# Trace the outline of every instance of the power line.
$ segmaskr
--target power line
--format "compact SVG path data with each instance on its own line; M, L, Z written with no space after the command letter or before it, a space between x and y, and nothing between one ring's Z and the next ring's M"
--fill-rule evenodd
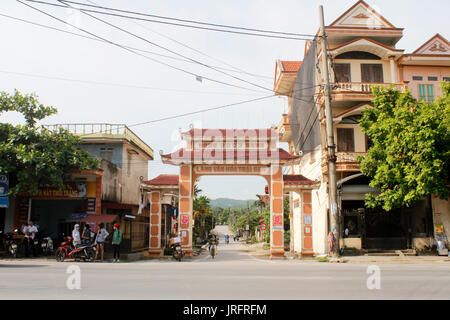
M19 21L34 25L41 27L46 28L57 31L93 40L106 43L111 44L111 42L102 38L97 38L91 37L61 29L45 25L31 21L3 14L0 13L0 16L2 16ZM141 49L128 46L122 45L123 47L134 50L151 54L164 57L170 59L192 63L196 63L187 59L173 57L146 50ZM232 70L216 67L215 68L224 70L232 72L237 72ZM244 71L242 73L253 75ZM264 77L263 75L259 77Z
M108 12L99 11L97 10L85 9L77 8L80 10L87 12L95 13L112 16L143 21L152 22L163 24L185 27L205 30L212 31L222 32L242 35L263 37L280 39L295 40L300 40L302 41L307 40L311 40L310 38L306 38L294 37L283 36L253 33L227 30L213 28L182 24L143 18L136 17ZM25 1L43 4L60 7L67 8L67 6L35 0L25 0ZM307 36L316 37L311 35ZM137 15L140 13L134 13Z
M226 108L234 106L258 101L270 98L276 95L268 95L270 96L265 96L253 99L223 105L216 107L208 108L190 112L180 114L172 116L169 116L153 120L131 124L129 125L118 126L115 130L127 127L129 128L137 126L145 125L147 124L160 122L174 119L188 116L205 112L217 110ZM83 135L79 135L82 137L86 137L93 134L102 133L99 131Z
M16 72L4 70L0 70L0 73L39 78L54 80L66 81L73 82L100 85L120 87L139 89L154 90L175 92L188 93L212 94L235 95L255 95L257 94L245 93L238 93L216 92L199 91L191 90L186 90L167 88L162 88L145 86L131 85L115 83L94 81L88 80L73 79L62 77L48 76L28 73Z
M201 76L195 73L182 69L161 61L152 58L135 51L124 46L104 38L97 35L91 32L85 30L67 22L44 11L25 3L20 0L15 0L22 4L46 15L67 25L69 25L77 29L90 35L100 39L112 45L116 46L125 50L132 53L145 58L152 61L163 65L182 72L196 77L197 78L208 80L214 82L225 85L237 88L257 92L261 92L259 91L240 86L213 79L208 77ZM24 0L27 1L32 1L30 0ZM67 8L66 6L63 7Z
M19 21L44 28L65 33L84 38L100 42L107 43L109 42L103 40L77 33L66 30L61 29L46 25L34 22L29 20L23 19L0 13L0 16ZM123 45L124 47L138 51L166 58L190 63L195 63L187 59L180 58L162 54L155 52L137 48L129 46ZM267 76L259 75L251 73L244 71L240 71L224 68L217 66L214 68L220 69L231 72L241 73L249 75L256 77L265 78L273 78Z
M166 35L151 29L146 26L135 21L132 21L134 24L149 31L167 39L177 44L195 52L213 60L221 63L227 66L232 68L233 70L222 68L217 67L217 68L228 71L232 71L241 73L246 74L250 76L261 78L272 79L272 77L264 76L248 72L232 65L222 60L207 54L195 48ZM90 0L86 0L86 1L97 6L101 6L100 5Z
M4 70L0 72L15 74L19 75L36 77L67 81L84 82L103 85L109 85L131 87L135 88L150 89L154 89L150 87L140 86L121 85L112 83L106 83L90 81L82 80L70 79L58 77L45 76L41 75L23 73L17 72L13 72ZM93 40L110 44L110 42L100 39L80 34L46 25L23 19L7 15L0 13L0 15L11 19L23 22L45 28L69 34ZM150 51L123 45L124 47L135 50L168 58L187 62L194 63L186 59L183 59L169 56ZM178 90L172 89L175 91L185 92L200 93L204 93L208 94L209 92L191 91L185 90ZM313 87L306 87L298 89L300 90L312 88ZM294 98L294 99L307 102L309 101L297 98ZM212 94L221 94L223 93L217 92L210 92ZM233 70L225 69L228 71L233 72ZM168 90L170 89L165 89L161 88L161 90ZM236 93L235 93L235 95L241 95ZM298 91L297 89L292 92ZM154 88L156 90L160 88Z
M212 26L226 28L249 31L267 33L287 35L298 36L308 36L315 37L315 35L309 34L303 34L283 32L279 31L265 30L251 28L234 26L219 24L209 23L192 20L183 19L156 15L146 14L138 12L123 10L101 6L97 4L92 5L93 1L86 0L91 3L91 5L84 3L66 0L62 0L62 2L65 2L84 6L93 7L106 10L126 13L157 18L161 19L185 22L196 24Z
M94 16L90 14L85 12L82 9L74 8L86 15L90 17L106 24L130 35L157 47L167 51L178 56L188 59L200 65L211 69L215 71L223 74L233 78L237 80L268 91L272 91L272 90L263 86L259 85L238 77L217 69L204 63L188 57L172 50L167 48L147 39L125 29L115 25L109 22ZM65 3L63 0L56 0L60 2ZM72 6L68 5L68 7L73 8Z

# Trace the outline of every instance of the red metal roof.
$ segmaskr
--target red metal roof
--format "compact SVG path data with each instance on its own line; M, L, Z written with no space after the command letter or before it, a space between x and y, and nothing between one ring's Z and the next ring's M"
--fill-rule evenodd
M116 220L117 216L118 215L104 214L98 215L94 214L90 214L85 218L81 219L80 222L86 222L105 223L111 223Z
M285 185L288 184L288 185L297 184L314 184L319 182L317 181L311 180L307 178L302 175L283 175L283 181Z
M302 61L281 61L281 62L283 69L282 71L285 72L297 72L300 67L302 63Z
M270 137L272 135L277 135L277 129L203 129L195 128L183 133L191 136L206 137L222 136L225 137L236 137L255 136L259 137L260 136Z
M155 178L147 181L144 181L144 183L151 185L178 185L179 181L179 175L175 174L161 174Z
M243 151L237 151L233 149L232 151L200 150L187 150L183 148L169 154L161 155L163 162L172 160L185 161L191 161L195 160L200 161L206 160L219 161L222 159L225 161L259 161L257 160L266 161L274 161L278 160L283 161L291 160L299 158L299 156L293 155L279 147L277 151L268 151L264 150L260 151L251 151L247 150Z

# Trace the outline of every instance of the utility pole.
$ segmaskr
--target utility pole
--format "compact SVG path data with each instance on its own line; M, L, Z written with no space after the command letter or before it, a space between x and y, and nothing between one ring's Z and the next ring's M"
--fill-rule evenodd
M319 5L320 27L320 38L323 60L323 72L325 83L325 91L324 95L325 105L326 129L327 139L327 155L329 203L329 219L331 231L334 233L336 240L333 255L337 255L339 251L340 232L338 215L337 198L336 164L334 132L333 116L331 104L331 98L330 77L328 64L327 41L324 20L323 6Z

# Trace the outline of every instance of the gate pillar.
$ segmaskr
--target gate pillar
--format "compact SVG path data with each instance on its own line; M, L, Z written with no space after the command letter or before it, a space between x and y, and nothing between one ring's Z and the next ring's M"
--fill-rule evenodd
M192 226L193 198L193 165L184 165L180 167L179 190L179 223L178 221L179 228L180 233L181 231L182 248L186 256L192 256Z
M161 215L162 211L161 200L161 191L152 191L150 194L150 202L151 206L150 211L150 224L149 255L153 257L158 257L162 256L161 239Z
M270 169L270 182L271 186L270 191L270 217L271 221L270 238L270 257L271 259L284 257L284 239L283 206L283 179L282 168L273 164Z

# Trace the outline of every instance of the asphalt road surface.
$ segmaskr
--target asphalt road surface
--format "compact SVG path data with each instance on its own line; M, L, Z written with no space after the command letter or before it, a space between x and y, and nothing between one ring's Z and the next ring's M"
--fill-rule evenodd
M379 264L379 282L373 278L368 282L373 289L367 289L368 278L375 275L367 273L369 265L308 262L296 260L270 260L257 258L244 251L243 246L231 240L229 245L224 244L223 234L229 232L226 226L218 226L217 230L222 236L218 250L218 254L214 260L206 253L193 259L180 262L168 260L164 261L154 260L123 263L77 263L69 262L59 263L52 261L38 260L0 261L0 299L185 299L189 300L196 299L450 299L450 265L416 264ZM74 273L66 273L78 266L80 271L80 289L76 289L77 282Z

